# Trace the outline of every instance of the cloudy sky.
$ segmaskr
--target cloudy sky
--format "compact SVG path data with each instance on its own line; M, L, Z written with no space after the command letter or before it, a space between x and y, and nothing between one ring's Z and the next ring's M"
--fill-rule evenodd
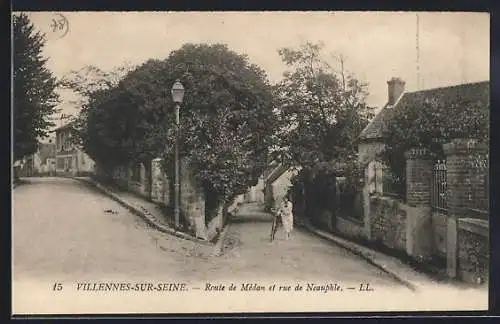
M188 42L199 43L226 43L231 49L248 55L251 61L266 70L272 83L279 80L285 68L276 51L282 47L297 47L304 41L325 42L325 52L343 54L346 58L346 68L369 84L369 104L379 107L387 100L387 80L396 75L404 79L408 91L417 90L417 44L416 40L417 28L416 13L406 12L66 12L62 12L69 23L69 30L63 38L60 30L54 32L51 24L57 13L47 12L33 12L28 15L37 28L46 34L47 40L44 54L49 58L49 68L59 77L90 64L106 69L121 65L125 62L139 64L150 58L165 58L172 51ZM420 12L419 17L420 88L424 89L489 79L489 15L485 13L424 13ZM67 113L74 113L76 109L65 103L64 108Z

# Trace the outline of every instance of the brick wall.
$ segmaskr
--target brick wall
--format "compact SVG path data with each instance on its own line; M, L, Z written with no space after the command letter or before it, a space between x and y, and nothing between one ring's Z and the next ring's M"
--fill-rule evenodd
M447 178L449 194L449 200L448 205L457 217L471 217L475 210L489 210L489 189L487 185L488 170L489 164L486 156L487 150L487 146L476 141L464 139L457 139L443 146L447 157ZM483 217L481 213L477 213L479 218ZM474 211L467 211L470 209Z
M470 264L467 260L471 258L486 258L482 250L490 248L487 240L481 240L472 231L465 232L461 225L466 224L461 219L472 218L487 220L489 216L489 208L488 204L489 192L485 182L487 179L489 162L485 159L489 147L473 139L455 139L449 143L443 145L443 149L446 156L447 166L448 203L447 234L447 245L446 249L447 255L447 275L452 278L464 276L464 280L471 281L469 277L470 270L460 269L464 267L468 268ZM469 248L475 244L481 246L476 248ZM485 161L484 165L481 161Z
M405 153L406 161L406 182L407 187L406 194L406 201L409 206L430 206L431 200L431 191L434 161L427 149L421 148L417 148L408 151Z
M436 249L436 242L432 223L431 200L432 187L434 164L435 159L428 149L424 148L414 148L405 152L406 162L406 204L401 204L405 210L407 215L407 242L406 253L421 262L430 260L435 253Z

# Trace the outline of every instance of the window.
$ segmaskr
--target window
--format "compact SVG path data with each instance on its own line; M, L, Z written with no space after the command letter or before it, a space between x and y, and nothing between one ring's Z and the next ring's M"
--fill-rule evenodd
M65 165L65 158L57 158L56 163L56 165L57 169L64 169Z
M57 149L57 150L59 153L62 149L62 142L61 133L58 133L56 137Z

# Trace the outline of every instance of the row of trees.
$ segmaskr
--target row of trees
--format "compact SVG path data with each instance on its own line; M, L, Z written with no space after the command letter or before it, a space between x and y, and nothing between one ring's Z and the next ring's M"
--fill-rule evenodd
M58 84L56 79L46 67L47 59L43 58L42 52L45 41L44 35L36 31L26 14L13 15L12 25L13 29L13 104L13 151L14 159L18 160L29 154L33 153L37 150L39 138L47 137L49 128L55 125L52 120L53 115L58 112L59 97L55 90Z
M279 84L271 85L262 69L250 62L247 56L231 51L226 45L186 44L163 60L150 60L139 66L124 65L108 72L92 66L71 73L61 80L57 81L46 67L46 60L41 55L44 42L43 35L37 33L26 15L14 15L14 151L16 160L35 151L38 138L47 135L47 129L53 125L50 117L57 112L58 97L55 91L58 86L71 89L80 95L80 115L74 120L80 145L101 166L110 168L132 162L141 162L148 167L152 158L164 156L166 170L170 170L174 140L176 133L170 89L176 79L180 79L186 89L185 101L182 106L180 130L181 156L189 161L193 172L204 187L207 197L221 205L253 184L273 159L285 164L303 166L307 175L324 174L326 170L335 170L340 163L348 174L355 174L356 165L357 141L359 134L373 116L373 109L366 104L367 86L345 68L345 56L334 56L334 66L325 56L323 43L306 43L297 48L281 48L278 53L288 69ZM428 145L429 136L448 137L465 130L484 129L488 119L483 110L478 114L472 105L466 115L472 121L465 123L464 119L454 124L446 115L445 107L437 108L430 102L428 109L413 109L411 121L407 112L392 117L396 120L389 129L387 149L383 158L394 168L402 165L402 153L409 146Z
M307 43L296 49L284 48L277 51L289 69L279 84L271 85L262 69L248 61L248 56L231 51L226 45L186 44L163 60L150 60L139 66L126 65L107 72L91 65L71 73L61 80L57 81L46 68L46 60L41 56L44 43L43 35L37 33L26 15L14 15L14 73L15 159L35 152L38 138L46 136L58 103L57 86L70 89L79 94L80 115L74 120L80 145L100 166L110 168L132 162L141 162L148 167L152 158L164 156L166 170L170 170L174 139L177 133L173 118L173 104L170 98L169 90L175 79L180 79L187 91L181 112L180 140L182 157L188 159L193 172L204 187L206 195L220 206L256 182L271 160L279 160L284 164L305 166L311 168L335 160L353 161L356 153L356 137L372 115L365 102L367 94L366 85L344 70L344 57L338 57L340 69L336 70L322 56L323 44Z
M286 48L279 50L279 54L289 69L279 84L271 85L262 69L248 61L248 57L232 51L225 45L186 44L163 60L150 60L137 67L123 67L106 73L95 67L87 67L66 76L60 84L82 95L81 112L75 123L78 127L80 143L86 151L100 166L111 167L138 161L149 167L152 158L163 156L166 169L170 173L176 130L173 113L173 106L169 90L176 79L180 79L186 89L185 99L182 105L180 130L181 157L187 159L194 174L203 186L206 196L217 206L221 206L256 182L271 160L276 160L289 165L299 165L311 167L334 160L355 161L357 136L371 116L371 109L366 105L367 87L344 69L344 57L339 57L340 69L335 71L322 56L323 44L307 43L296 49Z

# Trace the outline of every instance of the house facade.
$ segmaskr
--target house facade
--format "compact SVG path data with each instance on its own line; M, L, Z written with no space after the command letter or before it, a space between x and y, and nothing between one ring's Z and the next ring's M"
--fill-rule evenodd
M242 199L244 203L256 203L263 204L265 201L265 197L264 193L265 185L264 177L262 175L258 180L257 184L255 186L251 186L243 195Z
M377 157L385 149L385 143L384 134L388 124L391 122L391 113L395 111L404 109L411 106L416 107L422 106L426 100L432 99L437 100L442 100L448 102L463 100L478 102L480 106L486 107L489 103L489 81L471 83L411 92L405 91L405 82L400 78L394 76L391 80L387 81L388 89L388 99L386 104L359 135L358 156L359 162L365 166L365 178L370 193L384 193L384 188L383 183L384 169L386 169Z
M56 146L53 139L50 139L46 142L39 142L38 147L36 152L25 157L17 163L18 171L19 176L23 177L40 176L55 176L55 150Z
M60 127L55 130L56 136L56 147L55 164L56 174L59 176L83 176L93 174L95 163L89 156L75 145L73 137L74 130L72 122L65 125Z
M269 210L286 195L287 191L292 187L292 180L298 173L301 169L301 167L288 167L281 164L274 164L270 170L264 174L264 201L266 210Z
M48 143L40 143L38 149L37 153L34 154L34 169L37 175L44 176L55 176L56 168L56 161L55 157L56 149L55 139L49 139Z
M393 172L381 162L379 155L385 148L387 141L384 137L388 127L394 120L393 113L409 111L406 109L423 107L430 102L435 102L444 107L449 107L449 118L463 118L463 108L485 110L489 110L489 81L470 83L411 92L405 91L405 82L399 78L393 78L388 81L388 102L360 134L358 150L360 163L365 167L365 178L363 192L363 221L358 224L350 223L340 231L345 235L375 242L395 251L402 252L419 262L431 262L436 265L444 267L449 277L458 277L469 282L484 282L487 278L488 221L489 213L488 197L489 187L488 177L489 153L487 145L471 138L458 138L442 144L444 156L439 161L431 154L429 148L414 148L405 152L405 165L406 175L403 183L405 191L403 195L394 196L389 183L385 183L384 178Z

